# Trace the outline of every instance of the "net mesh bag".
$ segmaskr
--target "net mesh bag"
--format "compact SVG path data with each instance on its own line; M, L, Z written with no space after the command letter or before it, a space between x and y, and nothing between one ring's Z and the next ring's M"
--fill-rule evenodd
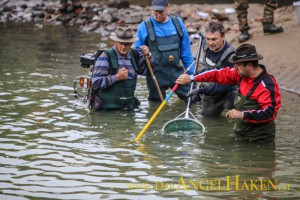
M196 120L196 119L190 112L190 116L191 114L193 118L185 117L180 117L185 113L183 113L176 118L168 122L163 126L162 131L165 133L184 132L191 132L204 133L205 129L205 128L203 125L203 124Z

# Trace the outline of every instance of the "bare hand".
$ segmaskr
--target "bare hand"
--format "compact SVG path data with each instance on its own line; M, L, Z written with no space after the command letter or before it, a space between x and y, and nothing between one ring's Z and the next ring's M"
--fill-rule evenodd
M141 52L142 50L143 55L149 55L150 52L148 46L144 45L142 45L141 47L140 45Z
M118 74L117 72L116 77L118 81L125 80L128 78L128 70L125 68L121 68L120 70L119 68Z
M244 113L235 109L231 109L233 110L228 111L225 116L226 117L232 119L243 119L244 117Z
M186 85L190 83L191 82L190 78L188 74L184 74L180 75L176 81L177 84L182 85Z

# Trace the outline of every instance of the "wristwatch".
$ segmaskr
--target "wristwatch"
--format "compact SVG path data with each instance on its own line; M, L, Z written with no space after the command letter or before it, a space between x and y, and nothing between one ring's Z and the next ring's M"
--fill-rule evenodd
M149 59L152 55L151 52L149 52Z
M194 80L194 75L189 75L190 80L193 82Z

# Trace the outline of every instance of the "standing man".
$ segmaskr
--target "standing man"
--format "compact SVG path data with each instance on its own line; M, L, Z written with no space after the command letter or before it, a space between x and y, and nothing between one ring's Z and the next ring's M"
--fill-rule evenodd
M167 89L173 87L177 78L185 71L180 64L180 59L186 69L193 61L193 56L191 52L189 36L182 20L178 17L169 15L170 5L168 0L152 0L151 7L153 14L150 18L142 22L138 27L137 36L140 39L134 44L138 50L143 45L147 45L149 48L152 55L155 59L154 66L155 75L158 82L164 98L165 98ZM160 101L159 94L152 79L149 75L147 78L147 86L149 90L149 95L148 99L154 101ZM178 88L175 92L181 100L187 100L186 96L190 86L184 86ZM188 73L192 74L194 70L192 66Z
M134 96L138 74L146 76L147 74L147 67L145 59L145 56L149 56L150 52L147 46L141 46L141 52L131 48L132 44L139 39L133 36L132 29L127 27L118 27L115 35L111 35L109 38L116 42L113 47L103 53L98 57L94 67L92 78L92 85L94 100L92 101L92 105L96 110L105 109L111 110L112 109L127 109L131 110L138 107L139 101ZM150 55L150 62L153 63L153 59Z
M274 10L276 10L278 6L278 4L277 0L264 0L264 9L262 22L263 26L263 32L266 33L270 33L270 34L283 32L283 28L281 26L277 26L273 24L274 20ZM248 13L247 9L249 8L249 1L251 0L235 0L235 4L239 25L239 29L241 33L239 37L239 42L243 42L249 39L250 37L249 31L250 27L248 26L248 22L247 17Z
M233 64L228 61L232 54L234 54L235 50L225 39L225 29L222 23L218 21L212 21L207 23L205 27L205 32L203 50L203 55L201 59L202 68L201 72L205 71L218 68L218 69L226 67L226 66L233 67ZM232 108L236 90L236 87L231 85L223 85L216 83L202 83L198 89L193 91L190 95L194 95L195 93L202 94L201 98L202 104L202 115L207 116L219 116L225 108L230 109Z
M243 44L237 48L236 53L228 60L234 64L234 68L227 67L217 71L217 69L204 72L194 77L184 74L180 76L176 82L181 85L190 83L191 81L204 82L217 82L223 84L239 84L239 90L235 102L234 109L227 112L226 117L231 119L235 119L235 123L234 130L237 140L267 142L274 141L276 129L274 121L281 105L281 97L279 91L279 87L274 77L267 73L265 66L258 64L258 60L264 59L261 55L256 52L255 46L248 44Z

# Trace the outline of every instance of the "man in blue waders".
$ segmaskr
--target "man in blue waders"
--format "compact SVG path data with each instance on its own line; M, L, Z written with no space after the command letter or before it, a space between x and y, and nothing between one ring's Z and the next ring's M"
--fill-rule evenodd
M166 90L173 87L177 78L184 72L184 68L180 64L180 59L186 69L194 60L191 52L189 36L181 18L167 14L169 13L170 5L168 0L152 0L151 8L153 15L140 24L137 31L137 37L140 39L134 44L138 50L143 45L147 45L155 60L154 63L154 72L164 99L166 96ZM160 101L159 94L151 76L147 76L147 86L149 91L149 95L148 99L151 101ZM175 92L179 98L186 101L187 97L186 96L191 86L183 86L178 88ZM188 73L192 74L194 70L192 66Z
M148 72L145 56L150 54L148 46L141 46L141 52L139 52L135 49L131 48L133 42L138 41L137 37L133 36L132 29L127 27L118 27L115 35L111 35L110 37L116 44L108 50L103 52L97 59L94 68L92 78L92 91L93 89L92 107L97 110L104 109L108 110L117 109L127 109L131 110L137 108L140 103L134 94L136 88L137 78L138 75L142 75L146 76ZM150 55L150 63L153 63L153 59Z
M236 53L228 60L234 64L234 68L227 67L219 70L215 69L201 73L194 77L184 74L179 77L176 82L181 85L187 84L192 81L201 82L217 82L223 84L230 84L234 85L238 84L239 89L238 94L235 99L234 109L229 110L225 116L231 119L235 119L234 133L235 131L236 140L265 142L274 141L276 129L274 121L281 105L281 97L279 91L279 87L274 77L268 74L264 65L258 64L258 60L264 59L261 55L256 52L255 46L248 44L243 44L237 48Z

